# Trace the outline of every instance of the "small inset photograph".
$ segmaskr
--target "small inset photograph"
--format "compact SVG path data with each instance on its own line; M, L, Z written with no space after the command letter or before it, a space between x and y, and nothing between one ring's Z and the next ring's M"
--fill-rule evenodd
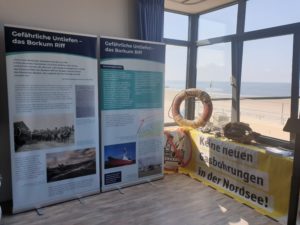
M82 149L71 151L67 151L54 153L50 153L46 154L47 170L47 182L53 182L67 179L96 174L96 152L95 148L85 148L87 149Z
M133 142L132 143L128 143L112 145L104 146L104 150L105 168L106 169L123 166L131 165L136 163L136 144L137 143Z
M93 85L77 85L75 86L76 106L76 118L80 118L95 117L95 86Z
M58 147L62 147L74 144L74 121L73 114L51 114L47 115L34 115L28 116L16 117L13 126L14 130L14 134L15 152L29 151L36 150L53 148Z
M155 156L150 156L142 158L139 158L138 163L138 174L139 178L148 176L157 175L162 173L162 156L160 155L153 155Z

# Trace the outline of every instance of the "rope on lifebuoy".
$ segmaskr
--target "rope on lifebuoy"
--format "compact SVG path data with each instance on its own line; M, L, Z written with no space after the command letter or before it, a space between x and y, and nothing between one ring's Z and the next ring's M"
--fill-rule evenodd
M205 126L205 125L209 120L212 114L213 107L212 102L210 97L206 92L199 89L193 88L189 89L183 90L176 95L173 101L172 106L172 112L173 118L176 123L181 126L186 126L196 128ZM183 101L192 97L194 97L202 102L203 106L203 112L201 116L197 117L193 120L188 120L183 118L183 117L180 113L180 106Z

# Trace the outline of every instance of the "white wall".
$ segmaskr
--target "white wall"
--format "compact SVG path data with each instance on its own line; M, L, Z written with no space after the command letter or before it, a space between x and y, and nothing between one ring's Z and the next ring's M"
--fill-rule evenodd
M0 0L0 173L4 177L0 191L0 201L11 200L11 185L10 162L10 156L8 130L7 93L5 69L5 61L3 28L3 24L7 24L28 26L72 32L130 38L136 38L136 27L137 21L136 4L136 0Z
M0 24L12 24L23 25L74 32L124 37L135 37L136 9L135 0L0 0Z

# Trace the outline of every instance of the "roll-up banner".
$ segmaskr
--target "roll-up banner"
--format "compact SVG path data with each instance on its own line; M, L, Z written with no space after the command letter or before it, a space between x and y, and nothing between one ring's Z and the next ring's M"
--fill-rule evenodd
M102 191L110 190L126 186L162 178L163 174L162 168L163 160L163 104L165 48L164 44L151 42L103 37L100 40L100 83L101 107L101 125L102 183Z
M100 188L99 155L99 144L97 68L96 48L97 36L75 34L13 26L5 26L6 65L7 71L11 156L13 199L13 213L19 212L99 192Z

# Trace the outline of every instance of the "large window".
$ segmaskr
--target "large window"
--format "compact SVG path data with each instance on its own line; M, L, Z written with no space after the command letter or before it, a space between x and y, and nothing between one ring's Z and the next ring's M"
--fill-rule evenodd
M187 52L187 47L178 46L170 45L166 45L166 56L165 79L165 99L164 103L165 107L164 110L165 117L164 115L165 122L174 122L171 114L170 109L173 100L177 93L181 90L185 89L186 79ZM185 108L180 109L183 115L184 109ZM181 105L184 107L184 104Z
M200 15L199 19L198 38L199 40L228 35L237 33L236 32L237 16L237 5L233 5L233 6L228 7L215 11L206 14Z
M231 99L232 95L231 80L231 43L220 43L220 44L198 47L197 68L197 87L201 90L206 91L213 99L213 108L212 122L218 122L221 118L225 122L229 122L231 115ZM202 106L202 102L196 102L195 109L195 115L201 114Z
M264 135L274 137L280 139L289 140L289 133L282 131L283 127L290 116L291 83L292 67L293 35L289 35L249 41L244 42L244 48L242 72L240 111L240 115L241 121L248 123L254 130Z
M213 115L210 122L216 121L220 118L230 118L226 121L239 121L248 123L253 130L262 134L261 140L270 141L270 137L278 144L287 146L287 141L291 142L291 136L288 132L284 132L283 128L288 118L299 114L300 107L292 107L291 103L300 98L296 95L299 88L299 82L292 83L292 79L299 81L300 67L300 57L298 53L300 42L299 34L300 27L299 0L249 0L245 1L239 1L235 4L230 4L212 11L200 14L188 16L169 12L165 14L165 40L167 44L166 75L166 98L173 89L177 90L185 88L186 79L189 86L198 88L207 92L213 98ZM202 102L195 102L195 107L187 108L188 116L202 114ZM165 99L166 107L170 108L170 99ZM188 36L188 28L192 30ZM197 56L197 60L189 59ZM168 121L172 119L164 118Z

